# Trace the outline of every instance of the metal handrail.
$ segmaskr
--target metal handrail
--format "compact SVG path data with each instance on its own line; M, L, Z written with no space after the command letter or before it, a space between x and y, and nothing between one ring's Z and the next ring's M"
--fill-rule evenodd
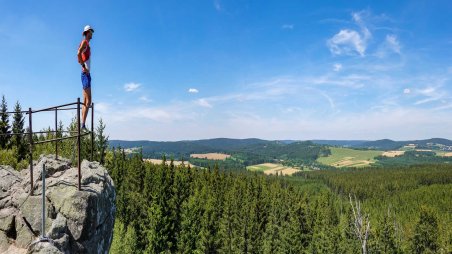
M66 107L71 105L75 105L78 103L76 102L74 103L66 104L58 106L56 106L48 108L35 111L32 111L32 113L35 113L45 111L52 111L56 109L56 110L60 111L69 110L73 110L77 109L77 107L67 108L59 108L62 107ZM30 112L28 111L10 111L6 112L0 112L0 115L9 114L7 115L18 113L23 113L27 114ZM88 108L92 108L92 104L91 106Z
M95 159L94 158L94 102L87 108L91 108L91 131L87 133L80 134L80 106L83 104L80 102L80 98L77 98L77 102L60 105L33 111L30 107L28 111L0 112L0 115L8 114L21 113L26 113L29 117L29 131L25 133L18 133L0 134L0 136L28 135L29 139L30 167L30 180L31 186L30 191L30 195L33 195L33 149L34 145L52 142L55 142L55 150L56 158L58 161L58 141L66 140L68 139L77 138L78 167L78 190L81 190L81 159L80 155L81 137L91 134L91 160ZM41 131L33 132L32 127L32 113L46 112L44 111L55 111L55 130ZM77 131L58 131L58 116L57 112L63 110L73 110L77 108ZM71 134L76 133L77 135L70 136L39 141L34 142L33 138L33 134L41 134L44 133L69 133ZM74 105L77 105L77 107L67 108L63 108Z
M33 134L40 134L57 133L77 133L77 131L67 131L61 130L63 131L57 130L58 131L53 130L50 130L46 131L41 131L31 133ZM4 134L0 134L0 136L5 136L22 135L28 135L29 133L30 132L26 132L22 133L14 133Z
M77 138L76 134L75 136L71 136L58 138L46 140L34 142L34 144L42 144L52 142L65 140L73 138ZM89 134L92 134L90 133L83 133L85 134L80 134L81 137L85 136Z

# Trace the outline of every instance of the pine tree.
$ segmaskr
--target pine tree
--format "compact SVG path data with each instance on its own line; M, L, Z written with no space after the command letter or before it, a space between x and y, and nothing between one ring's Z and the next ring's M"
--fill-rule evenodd
M125 253L124 250L124 238L125 232L124 225L117 217L114 224L113 234L113 238L110 249L110 253L115 254L120 254Z
M137 247L138 239L135 229L130 224L127 228L127 231L125 232L123 246L123 253L134 254L136 254L141 253Z
M105 154L107 150L108 146L108 136L105 136L105 133L104 133L106 125L104 124L102 119L99 119L99 124L96 130L95 145L96 143L96 155L97 153L96 159L103 165L105 162Z
M401 252L399 244L397 241L395 219L393 215L391 214L389 208L386 214L385 213L377 229L376 236L377 237L376 250L374 251L379 251L383 253L391 253L395 254Z
M438 249L438 224L437 219L435 215L432 210L424 206L422 206L419 220L415 228L414 238L412 240L412 249L413 253L437 253Z
M7 104L6 99L5 101L5 97L3 94L0 112L0 149L5 149L9 148L9 143L11 138L10 133L11 133L10 129L9 120L9 114L5 113L8 111Z
M12 145L16 147L16 157L18 161L25 159L27 153L27 149L24 135L24 119L21 107L19 103L20 102L16 102L15 109L15 113L13 117L13 123L12 130L16 135L13 136L11 142L12 140Z

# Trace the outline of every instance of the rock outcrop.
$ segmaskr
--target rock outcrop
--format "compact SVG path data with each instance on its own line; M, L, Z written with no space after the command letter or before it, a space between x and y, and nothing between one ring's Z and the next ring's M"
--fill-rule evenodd
M81 183L81 191L78 190L78 172L77 167L71 167L70 161L63 159L55 160L53 156L42 156L33 166L34 185L34 194L30 196L30 169L25 169L19 172L8 166L0 166L0 253L108 253L112 239L115 211L115 190L113 182L106 169L96 162L83 161L81 169L82 176ZM45 235L51 240L47 242L40 242L42 219L42 172L43 164L46 164L46 186L45 190L46 202L45 208L46 212Z

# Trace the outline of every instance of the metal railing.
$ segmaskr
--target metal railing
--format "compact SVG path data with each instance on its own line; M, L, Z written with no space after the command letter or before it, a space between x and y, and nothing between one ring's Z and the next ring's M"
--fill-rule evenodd
M58 141L75 138L77 139L77 149L78 183L78 190L81 190L81 137L88 135L91 135L91 160L94 160L94 102L87 108L91 108L91 132L81 134L80 123L80 117L81 105L80 98L77 98L77 102L65 104L37 110L28 109L28 111L20 111L6 112L3 114L8 114L23 113L28 115L28 119L29 125L28 132L22 133L16 133L0 134L0 136L28 135L29 139L30 180L31 186L30 191L30 195L33 195L33 155L34 145L52 142L55 142L55 156L58 161ZM32 118L33 114L41 112L48 112L53 110L55 113L55 130L33 132L32 125ZM77 131L58 131L58 111L71 110L77 109ZM41 134L44 133L55 133L55 138L58 133L69 133L71 134L76 133L76 135L45 140L34 142L33 138L33 134ZM69 107L75 105L77 107Z

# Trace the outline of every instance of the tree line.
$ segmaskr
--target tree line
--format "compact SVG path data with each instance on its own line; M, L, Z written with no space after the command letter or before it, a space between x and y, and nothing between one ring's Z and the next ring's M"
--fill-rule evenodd
M29 164L29 137L27 134L29 131L28 127L25 127L24 120L25 117L19 101L16 102L13 114L8 114L8 104L3 94L0 109L0 165L10 165L18 170L26 168ZM42 129L39 134L33 134L32 138L34 142L58 138L68 137L73 135L77 129L75 117L66 128L60 120L56 133L50 127ZM106 154L108 149L108 137L105 132L106 125L100 118L94 133L94 160L104 163ZM60 156L71 159L75 163L76 138L60 141L58 141L58 150ZM55 154L55 142L39 144L33 146L33 158L38 158L42 154ZM81 138L81 159L90 159L91 152L90 137L88 135Z
M155 164L144 162L140 153L128 157L121 149L116 149L107 155L106 164L115 183L117 191L117 211L111 253L447 253L451 251L450 230L444 227L450 226L450 215L442 214L428 203L421 205L414 203L414 197L406 204L416 211L410 215L411 228L404 228L404 221L394 207L387 204L380 210L373 208L364 197L359 198L351 191L351 201L339 194L333 185L326 184L321 176L273 177L242 171L220 171L218 167L202 169L169 163ZM352 175L350 186L357 181ZM368 217L368 225L359 221L365 221ZM436 198L431 190L431 198ZM442 177L440 173L433 178Z

